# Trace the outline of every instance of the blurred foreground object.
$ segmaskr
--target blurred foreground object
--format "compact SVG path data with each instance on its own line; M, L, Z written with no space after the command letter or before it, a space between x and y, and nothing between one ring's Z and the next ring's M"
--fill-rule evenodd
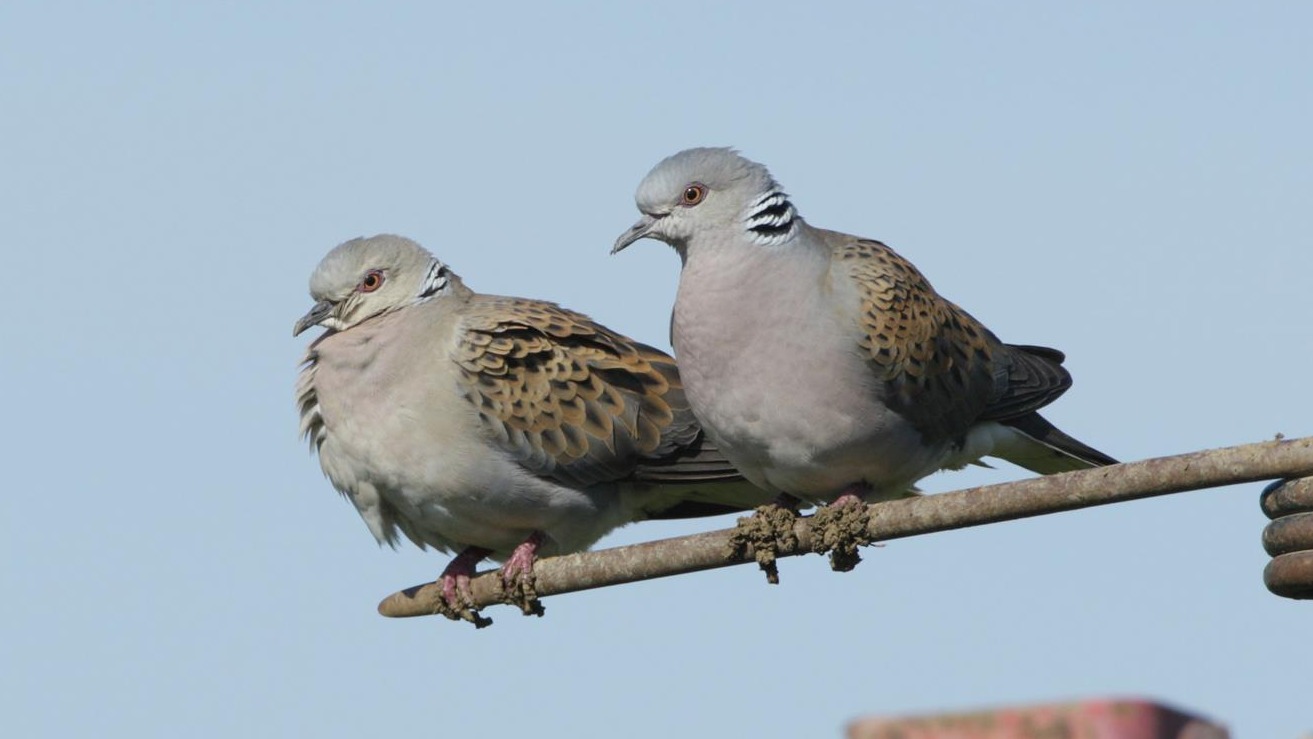
M862 718L849 725L846 734L849 739L1026 739L1030 738L1115 739L1225 739L1231 735L1224 726L1201 717L1190 715L1149 699L1107 699L906 718Z

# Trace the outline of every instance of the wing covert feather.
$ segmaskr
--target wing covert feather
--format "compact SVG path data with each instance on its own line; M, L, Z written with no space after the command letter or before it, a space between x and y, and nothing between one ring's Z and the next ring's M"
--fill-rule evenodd
M532 472L580 486L628 478L640 463L666 458L692 443L700 433L687 404L673 359L656 349L631 340L579 314L545 301L479 295L469 308L455 354L466 396L475 405L489 435Z
M1071 377L1062 366L1063 353L1043 347L1004 344L969 313L939 295L915 266L880 241L853 238L834 232L824 232L832 245L835 265L855 283L859 297L859 342L876 374L885 382L888 406L906 418L928 439L960 438L974 424L983 420L1004 420L1021 416L1049 404L1071 386Z

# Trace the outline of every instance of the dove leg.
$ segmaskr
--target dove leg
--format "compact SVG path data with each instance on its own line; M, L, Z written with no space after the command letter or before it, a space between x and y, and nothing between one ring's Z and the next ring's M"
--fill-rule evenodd
M544 533L536 531L514 549L511 555L504 564L502 570L503 582L508 585L523 574L528 574L532 572L537 550L544 541Z
M812 551L819 553L829 553L832 570L843 572L852 570L861 560L858 548L871 543L867 530L869 515L865 500L871 491L870 486L860 481L849 486L832 502L821 508L813 515L811 523L812 537Z
M461 551L447 566L439 576L438 581L442 589L443 597L452 608L461 608L461 600L468 602L472 599L469 592L470 579L475 573L477 565L492 552L487 549L471 546Z
M750 551L770 584L779 584L778 567L776 563L778 551L794 551L799 542L793 528L803 501L784 492L771 503L758 507L750 517L740 518L730 538L727 555L732 558L744 557Z
M848 488L829 505L834 506L843 506L863 503L865 494L870 491L870 487L863 484L854 484Z
M538 549L545 541L545 533L536 530L523 542L514 549L511 555L504 563L501 574L505 602L519 606L524 615L543 615L543 607L537 597L534 587L533 569Z
M773 502L774 506L796 514L802 506L802 500L788 493L781 493Z

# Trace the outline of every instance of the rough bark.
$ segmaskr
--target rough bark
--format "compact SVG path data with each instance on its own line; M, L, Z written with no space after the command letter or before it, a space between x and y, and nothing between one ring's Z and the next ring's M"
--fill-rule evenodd
M868 505L866 539L875 542L1226 485L1313 475L1313 436L1230 447L881 503ZM753 562L756 558L750 546L734 553L730 542L735 530L731 529L545 559L535 563L533 590L542 597ZM381 615L399 617L453 613L443 605L438 587L427 583L393 594L378 604ZM476 610L506 600L497 569L482 573L471 580L472 605ZM776 550L778 558L813 552L811 517L800 517L793 526L797 541Z

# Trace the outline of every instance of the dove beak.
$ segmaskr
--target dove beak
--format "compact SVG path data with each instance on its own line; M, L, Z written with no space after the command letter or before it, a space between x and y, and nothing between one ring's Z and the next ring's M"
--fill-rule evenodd
M651 236L656 226L659 222L659 218L649 214L644 214L640 220L622 234L616 241L610 253L615 254L637 241L643 238Z
M334 308L334 303L327 300L320 300L308 312L295 323L293 330L294 337L313 326L318 325L330 316Z

